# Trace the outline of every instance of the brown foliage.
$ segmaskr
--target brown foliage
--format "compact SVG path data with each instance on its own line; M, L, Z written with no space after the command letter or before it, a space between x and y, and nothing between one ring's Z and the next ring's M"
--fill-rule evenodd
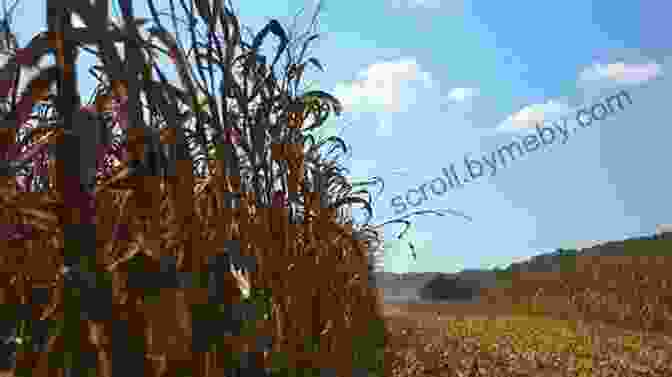
M338 224L332 211L320 207L318 198L306 192L316 217L308 218L304 224L290 224L287 209L254 208L252 195L246 195L239 209L226 208L221 194L230 190L233 179L216 175L203 180L193 179L191 192L200 187L200 194L192 196L192 201L184 200L190 180L159 182L158 178L147 178L133 186L130 177L120 183L134 188L124 190L100 188L96 197L98 246L96 258L99 272L109 271L113 279L112 311L110 321L82 320L81 347L98 355L99 374L109 375L111 352L108 339L113 337L113 321L129 321L129 334L142 337L145 343L147 375L168 376L167 365L193 360L195 369L206 375L220 368L217 353L195 354L191 352L192 337L191 320L192 305L208 303L207 288L162 288L159 303L146 303L139 289L128 288L127 265L132 257L142 257L146 273L159 272L161 256L177 256L177 271L205 271L207 257L221 252L225 240L240 240L240 255L256 257L258 269L249 275L251 287L272 288L274 303L272 320L258 320L258 334L271 335L274 341L273 352L284 352L296 366L337 368L344 377L352 370L351 341L366 334L370 321L380 318L378 296L367 280L367 244L353 240L352 226ZM63 275L59 271L62 261L63 234L59 229L61 201L49 193L15 193L2 197L0 222L8 224L39 224L43 231L34 239L4 242L0 246L5 283L0 300L2 304L30 302L30 287L47 285L50 289L49 303L33 305L33 319L54 319L63 317ZM46 367L48 353L20 357L20 365L29 365L50 375L57 372ZM255 337L232 337L228 340L230 351L255 351ZM323 348L319 354L306 354L300 349L307 336L319 336ZM241 292L232 274L226 279L226 290L230 305L240 301ZM114 224L127 224L127 239L112 237ZM50 341L49 352L59 352L63 346L60 334ZM181 167L184 177L191 176L191 168L186 161Z

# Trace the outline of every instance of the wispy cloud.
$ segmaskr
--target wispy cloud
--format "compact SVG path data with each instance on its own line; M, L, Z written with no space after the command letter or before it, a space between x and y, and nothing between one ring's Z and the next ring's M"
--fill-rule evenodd
M623 62L616 62L618 63L604 64L596 63L589 67L582 70L579 74L579 83L589 83L605 81L609 81L620 84L639 84L657 78L663 74L663 70L661 65L655 62L651 62L644 64L626 64Z
M596 63L584 69L579 73L578 82L580 87L586 88L611 84L618 85L634 85L646 82L662 76L663 70L660 64L653 62L642 64L628 64L621 62L606 64ZM550 100L545 103L532 104L524 107L516 113L512 114L497 126L496 132L509 131L517 131L534 127L538 124L558 119L574 110L566 102Z
M451 101L458 102L463 102L474 97L479 95L480 91L475 88L454 88L448 93L448 97Z
M410 8L421 8L436 9L441 8L442 5L441 0L393 0L391 5L395 8L407 7ZM453 1L453 3L459 3L454 1Z
M563 102L559 102L550 100L545 103L534 104L526 106L517 112L511 115L498 125L497 131L517 131L536 127L537 124L556 120L569 113L573 110L569 105Z
M414 7L433 8L438 8L442 5L440 0L409 0L408 2L410 7Z

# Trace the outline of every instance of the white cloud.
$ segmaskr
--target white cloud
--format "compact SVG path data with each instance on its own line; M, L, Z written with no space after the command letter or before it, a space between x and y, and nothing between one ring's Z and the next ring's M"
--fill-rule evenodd
M409 6L412 7L436 8L440 8L440 0L410 0L409 2Z
M475 88L454 88L449 92L448 97L451 100L457 102L462 102L468 99L476 96L479 94L479 90Z
M378 125L376 131L377 136L392 136L393 113L408 112L410 107L418 102L419 89L427 90L434 88L434 83L429 72L424 72L414 58L402 58L398 60L375 63L357 73L357 79L349 82L338 83L332 93L340 100L344 107L344 111L352 114L356 119L361 111L375 113Z
M583 70L579 73L579 81L584 83L604 81L612 82L620 84L639 84L653 79L663 74L662 65L652 62L644 64L626 64L621 62L604 65L597 63Z
M497 131L516 131L530 128L534 128L537 124L545 122L557 120L572 111L572 108L565 103L549 100L548 102L540 104L534 104L523 107L521 110L511 115L497 127Z
M394 8L398 9L402 7L402 3L409 8L421 8L436 9L441 7L441 0L393 0L392 5Z
M337 84L333 92L336 97L342 102L346 111L376 111L404 112L408 106L416 103L416 85L420 84L426 89L432 88L433 84L430 73L422 71L415 59L409 58L403 58L397 61L374 63L357 74L357 79L351 82Z

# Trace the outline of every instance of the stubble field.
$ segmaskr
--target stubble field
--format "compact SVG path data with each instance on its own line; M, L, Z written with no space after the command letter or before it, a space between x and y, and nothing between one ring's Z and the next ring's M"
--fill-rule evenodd
M668 278L665 273L672 265L669 257L653 260L642 257L578 257L574 271L558 273L522 273L511 277L507 287L484 290L477 303L439 304L385 304L384 309L388 328L392 335L387 347L392 369L390 375L397 377L420 376L540 376L619 376L672 377L672 303Z

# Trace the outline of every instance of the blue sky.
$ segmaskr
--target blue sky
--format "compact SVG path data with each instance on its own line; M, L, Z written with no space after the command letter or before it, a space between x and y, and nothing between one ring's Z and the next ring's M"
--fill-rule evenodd
M310 50L323 64L327 72L307 72L304 79L315 83L315 87L335 94L346 106L342 117L329 120L322 134L335 134L346 125L341 135L352 148L352 159L346 163L355 180L378 175L385 180L385 192L375 200L373 225L397 217L391 199L440 176L452 164L463 175L465 153L476 159L535 132L535 125L549 126L565 118L570 132L566 144L557 141L515 159L491 177L488 173L459 189L448 190L444 195L429 194L427 200L401 215L420 209L455 209L473 217L472 223L457 217L416 216L409 238L416 243L417 260L410 259L408 247L393 240L401 227L385 226L386 253L384 270L396 272L419 271L453 272L466 268L485 268L506 264L561 247L586 247L603 240L621 239L654 232L657 224L672 223L668 166L671 135L665 103L669 95L672 46L668 16L671 5L650 0L636 2L580 1L549 2L527 1L503 2L458 0L326 1L318 30L326 35ZM276 0L244 3L235 1L242 22L256 32L273 17L287 25L302 6L308 8L298 25L307 26L315 2ZM45 25L43 1L23 0L13 24L22 46ZM590 127L577 129L576 111L601 102L624 89L633 101ZM79 68L83 92L87 97L95 83ZM138 0L138 15L148 16L145 3ZM82 68L94 62L82 56ZM161 0L158 8L166 7L169 2Z

